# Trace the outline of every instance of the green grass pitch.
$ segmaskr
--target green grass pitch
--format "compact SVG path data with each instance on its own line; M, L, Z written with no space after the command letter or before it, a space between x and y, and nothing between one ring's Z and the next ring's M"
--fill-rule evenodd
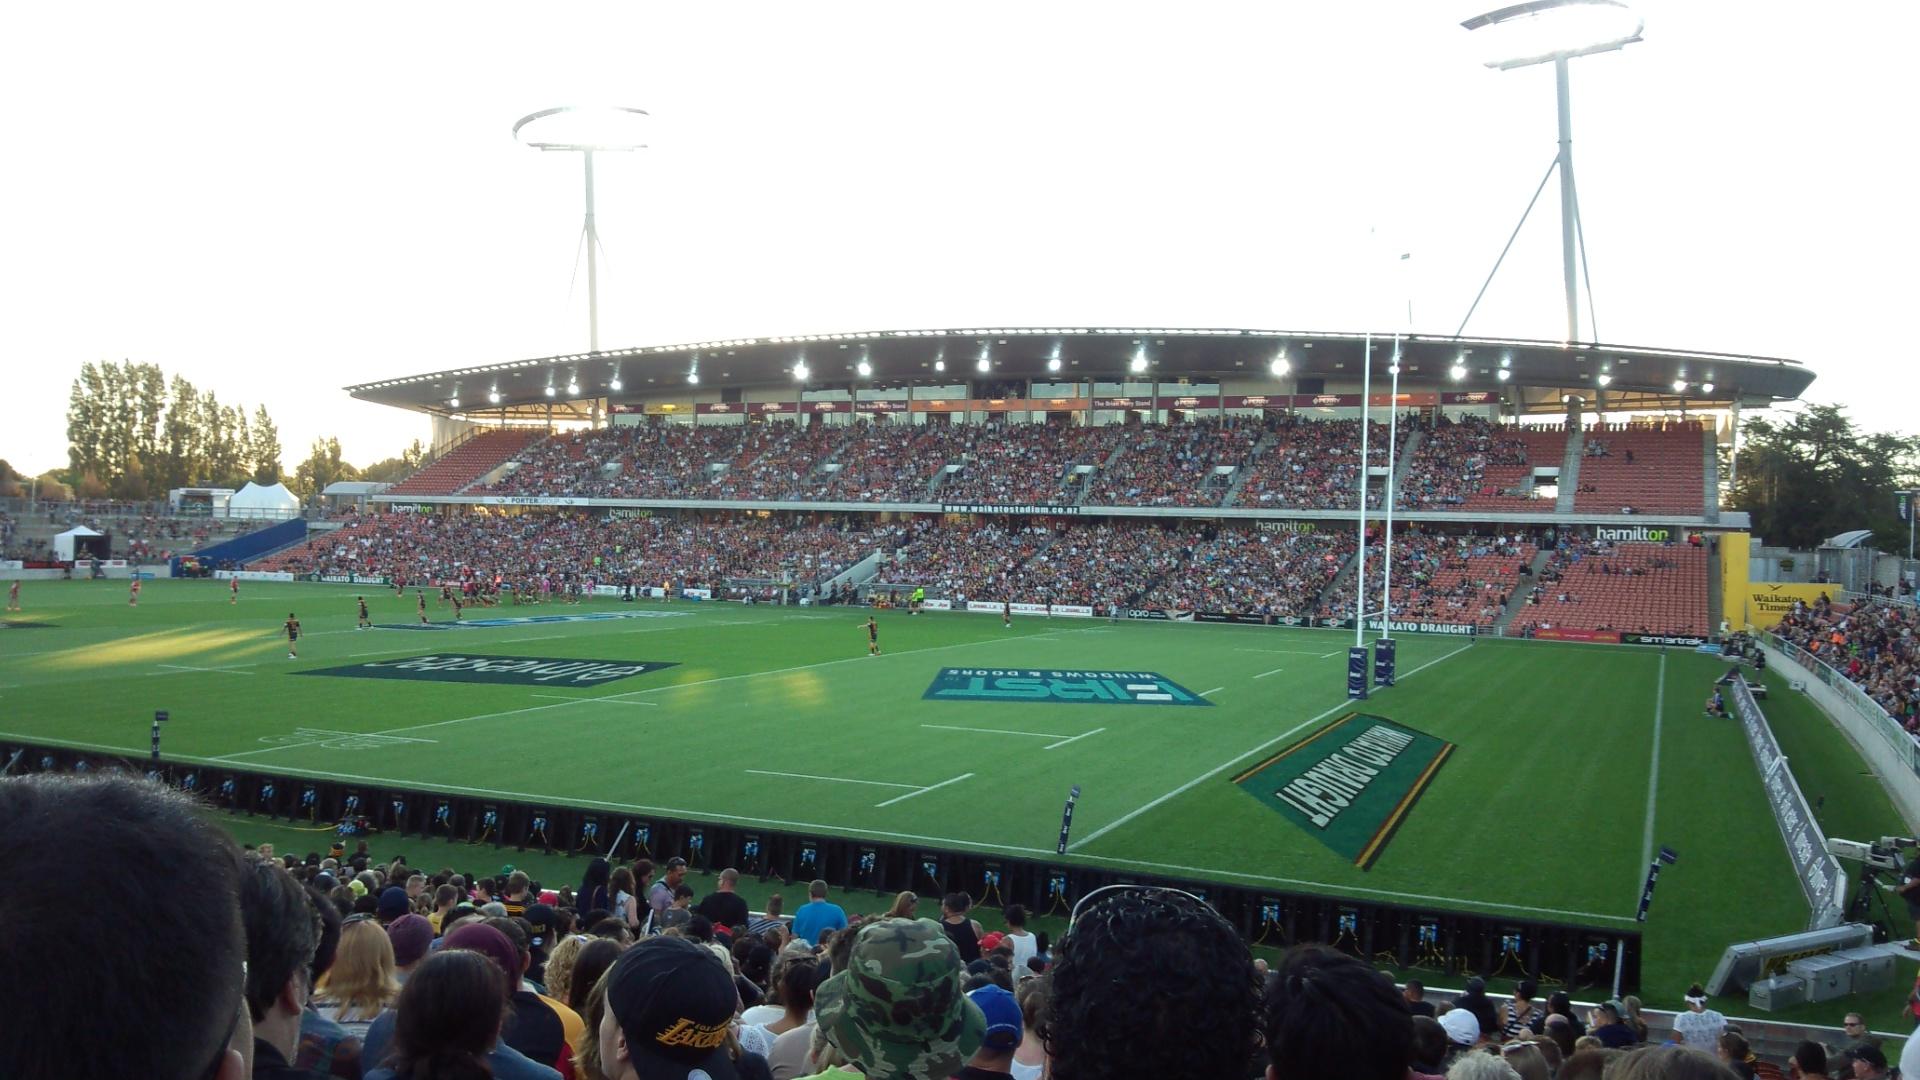
M236 606L223 582L158 581L129 609L126 582L24 583L24 609L0 637L0 735L144 754L152 709L170 710L163 750L169 758L740 823L1051 858L1066 789L1082 785L1069 860L1102 867L1602 926L1630 927L1652 846L1677 848L1645 928L1644 984L1648 1003L1676 1003L1687 982L1705 977L1725 943L1801 929L1806 911L1743 739L1733 723L1703 718L1701 704L1723 666L1686 651L1410 636L1400 638L1400 682L1361 707L1457 747L1367 871L1320 843L1233 783L1234 776L1349 710L1343 683L1348 634L1333 631L1032 618L878 612L882 656L868 657L863 610L643 602L469 610L470 619L642 610L651 617L443 631L355 630L354 596L366 595L376 624L416 623L413 593L339 585L244 583ZM1898 816L1843 738L1776 675L1768 714L1829 834L1862 839L1900 831ZM1211 708L924 698L942 667L1155 671L1206 699ZM591 688L295 675L303 671L447 652L673 664ZM299 660L288 660L281 624L290 610L302 620ZM365 732L384 736L365 749L326 745ZM430 618L452 619L430 593Z

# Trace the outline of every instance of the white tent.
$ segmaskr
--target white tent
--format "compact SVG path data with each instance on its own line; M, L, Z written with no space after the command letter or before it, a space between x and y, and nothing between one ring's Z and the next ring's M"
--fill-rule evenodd
M250 482L230 497L228 504L228 516L236 518L287 518L299 515L300 501L284 484L278 483L268 486L263 486Z
M76 537L101 536L101 532L82 526L78 526L65 532L55 535L52 540L56 558L61 561L73 561Z

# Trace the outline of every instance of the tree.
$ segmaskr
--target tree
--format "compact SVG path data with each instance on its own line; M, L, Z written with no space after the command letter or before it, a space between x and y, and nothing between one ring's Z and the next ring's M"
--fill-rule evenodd
M329 485L337 481L359 479L359 471L342 460L340 445L337 438L331 438L314 440L309 457L297 467L291 487L304 501L320 494Z
M381 460L361 470L362 480L384 483L397 483L419 468L426 455L426 447L416 438L399 456Z
M1743 420L1738 482L1731 491L1731 505L1752 515L1752 532L1775 545L1811 549L1836 534L1865 527L1886 543L1907 531L1897 517L1896 492L1920 486L1920 438L1884 433L1860 434L1842 405L1812 405L1779 421L1762 417Z
M248 458L252 466L254 482L263 485L272 485L280 481L282 450L276 426L263 406L257 407L252 427Z

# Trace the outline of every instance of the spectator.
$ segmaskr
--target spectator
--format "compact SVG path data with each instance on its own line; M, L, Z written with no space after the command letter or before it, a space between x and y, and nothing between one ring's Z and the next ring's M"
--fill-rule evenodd
M573 972L582 949L592 939L584 935L570 934L561 937L552 950L545 968L544 985L549 996L572 1007L571 992Z
M1350 1080L1403 1080L1413 1059L1413 1020L1388 977L1346 954L1317 946L1301 946L1288 951L1279 964L1267 995L1263 1030L1270 1061L1268 1080L1287 1080L1291 1077L1341 1077Z
M445 949L426 960L399 993L392 1063L369 1072L365 1080L500 1080L534 1073L500 1067L497 1051L505 997L505 975L481 954L459 949Z
M527 977L530 981L544 985L545 971L549 953L554 943L560 919L559 913L550 905L536 902L528 905L522 919L527 936L527 945L530 958Z
M961 961L938 924L930 920L880 919L862 926L853 937L846 968L821 983L816 992L816 1045L822 1042L875 1080L943 1080L959 1070L981 1045L986 1022L980 1008L960 993Z
M944 933L954 944L964 965L982 959L983 952L981 942L983 930L979 922L968 917L972 904L971 897L963 891L949 894L942 899L940 925Z
M1047 1063L1046 1048L1038 1029L1045 1019L1050 991L1050 981L1045 975L1036 975L1016 983L1016 998L1020 1007L1022 1022L1022 1039L1014 1054L1008 1070L1016 1080L1041 1080Z
M609 884L611 877L611 868L607 859L597 857L590 860L583 875L581 884L575 898L575 910L582 912L614 910Z
M387 926L397 919L409 913L412 908L404 886L391 886L379 891L376 914L381 927Z
M1789 1075L1797 1080L1815 1080L1826 1075L1827 1069L1827 1058L1824 1046L1818 1042L1808 1040L1800 1042L1789 1061Z
M292 1064L299 1046L301 1019L311 988L311 965L319 941L320 922L305 891L278 862L257 856L247 858L237 890L247 943L246 994L252 1020L254 1038L252 1076L269 1080L292 1080L302 1075ZM385 941L377 927L371 931Z
M1862 1045L1850 1052L1852 1067L1851 1075L1856 1080L1885 1080L1888 1075L1888 1060L1880 1048L1873 1045Z
M1424 984L1418 979L1409 979L1405 982L1402 992L1403 999L1406 1003L1409 1012L1416 1016L1434 1017L1436 1013L1434 1005L1426 1001L1424 995Z
M1412 1018L1412 1041L1409 1071L1414 1080L1444 1075L1450 1044L1448 1032L1434 1016L1416 1013Z
M1521 1080L1552 1080L1552 1069L1543 1046L1557 1051L1551 1042L1524 1041L1516 1043L1511 1042L1501 1046L1500 1054Z
M1537 994L1537 982L1529 977L1519 981L1510 1000L1501 1003L1501 1029L1506 1039L1511 1040L1517 1037L1523 1032L1539 1033L1544 1027L1544 1013L1535 1006L1534 999Z
M1022 1013L1013 993L997 985L991 985L968 992L966 996L981 1012L985 1019L985 1027L979 1048L965 1066L953 1074L954 1080L1012 1080L1011 1067L1015 1051L1023 1039Z
M1685 997L1686 1010L1676 1014L1673 1023L1674 1031L1681 1036L1683 1044L1708 1053L1713 1053L1719 1045L1720 1037L1726 1027L1725 1017L1720 1013L1707 1007L1708 999L1702 986L1696 983L1689 987ZM1849 1014L1849 1020L1858 1019L1857 1015ZM1848 1027L1850 1035L1855 1029Z
M882 917L887 918L901 918L912 919L917 917L918 896L911 889L897 894L890 908Z
M248 1070L246 1033L243 971L247 943L238 903L240 864L233 845L192 801L159 785L120 777L35 776L0 779L0 822L35 822L34 828L0 828L0 953L13 977L0 980L0 1076L140 1077L144 1080L239 1080ZM101 867L150 867L139 902L100 886ZM163 987L193 987L193 993L164 992Z
M345 920L335 961L325 977L315 988L315 1005L321 1016L339 1024L351 1034L364 1038L372 1022L397 996L399 985L396 976L396 954L390 932L374 920L355 915ZM424 954L425 945L422 941L415 959Z
M1491 1037L1492 1033L1503 1030L1496 1007L1486 993L1485 979L1475 975L1466 981L1464 992L1454 998L1452 1003L1455 1009L1465 1008L1473 1014L1478 1024L1478 1033Z
M625 949L620 943L606 939L593 939L583 945L575 962L565 1001L568 1006L585 1018L585 1010L593 988ZM595 1041L593 1031L590 1027L587 1031L587 1042Z
M1601 1004L1592 1010L1589 1034L1600 1041L1603 1046L1612 1049L1625 1049L1634 1045L1638 1042L1635 1032L1623 1022L1624 1007L1620 1002L1610 1000Z
M340 1080L361 1080L363 1048L361 1038L320 1014L310 996L301 1018L299 1044L294 1062L295 1069L303 1075L320 1080L331 1077ZM341 912L321 889L308 886L309 899L318 917L319 936L310 970L310 983L317 985L330 970L336 955L343 928Z
M809 901L796 910L791 929L793 936L809 945L817 945L820 934L824 931L845 929L848 924L844 909L826 899L828 888L826 881L817 879L809 884Z
M1521 1080L1519 1074L1500 1056L1484 1053L1462 1054L1453 1061L1446 1074L1446 1080Z
M1042 1035L1050 1056L1050 1076L1059 1080L1158 1080L1170 1076L1234 1077L1247 1075L1257 1048L1261 988L1247 944L1227 922L1196 898L1173 890L1121 887L1090 894L1055 949L1051 971L1052 989Z
M1478 1020L1470 1009L1455 1006L1438 1017L1438 1021L1445 1032L1448 1040L1448 1064L1454 1058L1473 1049L1479 1042L1483 1033Z
M688 865L685 859L675 855L666 862L666 873L647 890L647 901L653 912L655 925L662 925L661 917L673 905L677 890L683 883Z
M605 1015L597 1034L600 1071L611 1080L662 1080L669 1077L686 1077L698 1070L714 1080L729 1080L738 1075L726 1045L737 996L730 975L709 951L691 942L673 937L652 937L624 953L605 974Z
M519 953L511 939L491 920L458 927L446 936L436 956L455 950L474 951L488 958L502 974L500 1007L507 1013L498 1040L488 1055L488 1064L498 1080L557 1080L560 1074L555 1064L564 1048L564 1031L555 1013L530 992L523 993L512 989L519 978ZM393 1044L398 1011L390 1008L372 1023L365 1037L365 1057L368 1062L382 1063ZM535 1060L515 1046L516 1040L546 1057Z
M765 904L765 911L761 917L749 920L748 933L756 937L764 937L771 931L784 930L786 924L781 915L783 900L781 893L774 893L769 896Z
M460 900L459 890L451 884L444 884L436 887L434 899L434 910L426 916L436 937L443 933L443 925L448 914Z
M1029 967L1029 962L1038 955L1039 948L1037 938L1025 928L1029 912L1024 905L1015 903L1005 906L1003 916L1008 928L1003 940L1012 946L1010 965L1016 984L1034 974Z
M1570 997L1565 991L1555 991L1548 999L1548 1013L1549 1021L1556 1015L1565 1018L1565 1027L1569 1029L1571 1034L1569 1042L1585 1034L1585 1025L1574 1013ZM1563 1046L1564 1051L1570 1055L1571 1050ZM1549 1022L1549 1031L1553 1026Z
M646 860L641 860L633 871L623 866L611 872L608 889L612 897L612 916L633 932L640 935L651 931L651 912L649 908L645 917L641 916L644 903L637 901L643 887L636 882L651 876L652 864Z
M1611 1080L1733 1080L1735 1074L1711 1055L1682 1046L1660 1046L1640 1049L1621 1058L1618 1067L1610 1072Z

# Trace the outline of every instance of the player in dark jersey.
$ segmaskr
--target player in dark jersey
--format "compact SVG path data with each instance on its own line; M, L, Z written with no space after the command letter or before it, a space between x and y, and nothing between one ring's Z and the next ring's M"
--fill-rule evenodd
M420 622L424 625L429 622L427 613L426 602L423 589L417 589L417 608Z
M450 584L443 582L441 587L440 600L441 606L447 606L453 598L453 592Z
M357 598L358 604L358 614L357 629L363 629L371 628L368 606L363 595Z
M452 605L456 622L462 621L463 602L460 594L456 592L452 595L451 600Z
M1011 628L1011 612L1010 599L1003 601L1003 628Z
M300 630L300 623L291 611L284 625L289 643L289 659L297 659L297 652L296 645Z
M881 651L877 639L877 622L871 614L864 625L869 639L869 656L879 655Z

